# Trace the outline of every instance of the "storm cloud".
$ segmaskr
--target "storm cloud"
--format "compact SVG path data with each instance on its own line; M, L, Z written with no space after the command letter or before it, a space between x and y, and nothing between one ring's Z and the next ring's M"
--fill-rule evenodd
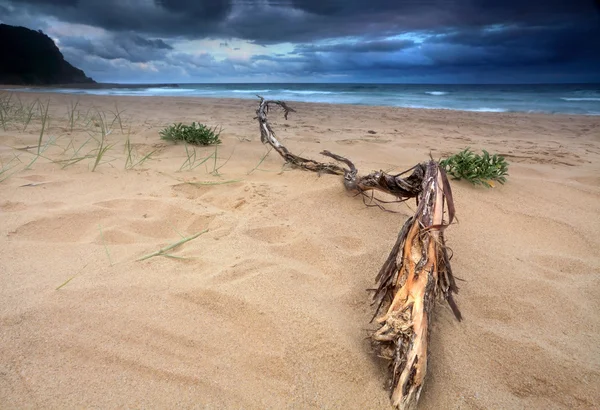
M600 13L597 0L504 0L432 0L424 2L409 0L199 0L0 0L0 21L46 31L54 38L65 55L99 80L130 81L137 79L164 81L235 81L269 80L359 81L448 82L537 82L550 81L581 82L600 81Z

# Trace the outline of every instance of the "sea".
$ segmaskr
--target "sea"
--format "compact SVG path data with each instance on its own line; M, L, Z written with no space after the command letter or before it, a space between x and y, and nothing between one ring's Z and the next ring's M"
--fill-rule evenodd
M220 83L216 84L125 85L101 85L94 89L72 88L35 88L19 89L19 91L39 91L78 94L144 96L162 96L257 99L257 95L270 99L307 102L402 107L425 109L441 109L482 112L506 112L551 113L586 115L600 115L600 84L547 84L525 85L458 85L406 84L369 84L311 83Z

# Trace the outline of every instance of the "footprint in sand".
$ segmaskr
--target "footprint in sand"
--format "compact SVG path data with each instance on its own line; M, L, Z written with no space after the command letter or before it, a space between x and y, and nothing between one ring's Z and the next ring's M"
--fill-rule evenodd
M237 263L220 271L211 278L213 283L218 284L233 284L244 281L250 280L260 275L268 274L268 269L276 264L265 260L253 259L244 259Z
M287 243L294 239L296 235L292 231L289 227L283 226L265 226L267 227L262 227L250 229L245 231L245 234L253 239L270 244L280 244Z
M345 251L352 254L362 253L366 250L363 242L360 238L348 236L341 236L335 236L330 238L330 241L335 244L336 248L341 249L339 250Z
M187 232L198 232L209 227L218 214L198 214L170 204L165 204L161 201L134 199L116 199L96 203L89 207L66 213L55 212L50 215L25 223L16 229L10 236L15 239L32 241L77 242L83 242L102 243L99 237L100 227L102 231L103 241L110 244L126 244L139 242L141 237L160 239L173 238L175 228Z
M27 206L22 202L18 202L7 201L0 203L0 211L7 212L13 212L22 211L27 209Z
M26 223L17 228L14 233L8 234L12 238L29 241L48 242L78 242L86 238L90 239L94 236L93 229L97 230L98 223L103 220L111 216L110 212L103 210L91 210L88 212L74 212L44 217Z

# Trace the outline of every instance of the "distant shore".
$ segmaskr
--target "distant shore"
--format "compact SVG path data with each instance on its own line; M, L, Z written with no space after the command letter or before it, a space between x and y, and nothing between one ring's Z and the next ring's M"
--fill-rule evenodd
M92 90L105 89L140 89L153 87L162 88L179 88L179 84L170 84L166 83L162 84L134 84L112 83L99 83L76 83L66 84L40 85L16 85L0 84L0 89L9 89L13 88L18 89L30 89L34 90L39 89L43 90L46 89L88 89Z

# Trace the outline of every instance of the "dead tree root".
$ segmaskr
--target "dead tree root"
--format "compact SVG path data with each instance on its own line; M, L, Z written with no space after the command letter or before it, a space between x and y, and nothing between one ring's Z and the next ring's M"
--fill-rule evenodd
M366 196L366 191L378 191L393 195L399 203L415 197L417 205L415 214L405 222L387 259L376 277L378 285L373 296L375 311L373 319L378 327L370 336L373 348L380 357L390 360L391 400L394 407L402 410L416 407L426 377L428 358L428 345L431 321L436 299L445 299L458 320L463 319L452 295L458 291L450 264L450 258L445 244L444 231L454 220L455 210L449 181L443 169L433 160L418 164L401 174L391 175L381 171L361 176L351 160L325 150L321 154L336 161L336 163L324 163L294 155L278 141L267 117L271 105L282 107L286 120L289 113L294 111L285 102L266 100L259 96L260 103L256 113L260 128L262 142L273 147L287 163L306 170L343 176L344 185L347 190Z

